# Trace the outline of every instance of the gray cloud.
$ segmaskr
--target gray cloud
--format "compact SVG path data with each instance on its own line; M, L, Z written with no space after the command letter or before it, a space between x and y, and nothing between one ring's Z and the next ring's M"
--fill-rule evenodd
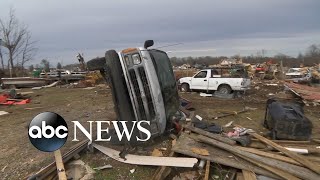
M48 0L44 1L38 0L2 0L0 8L0 17L4 17L11 5L15 8L18 18L28 25L33 34L34 39L38 41L39 51L37 58L57 59L66 63L76 62L75 56L78 51L84 52L86 58L91 58L103 55L106 49L118 49L142 45L145 39L154 39L157 46L178 43L183 43L182 45L164 48L164 50L171 51L170 55L175 56L233 55L239 53L245 55L254 53L265 48L271 55L280 52L295 56L300 52L305 50L307 46L313 43L319 43L320 39L320 1L314 0L281 0L266 0L262 1L250 0L237 1L227 0L220 1L206 0L193 1L189 0L178 0L174 1L164 0L159 1L143 0L128 1L122 0L113 1L97 0L90 1L84 0L72 0L66 1ZM205 51L212 49L216 51Z

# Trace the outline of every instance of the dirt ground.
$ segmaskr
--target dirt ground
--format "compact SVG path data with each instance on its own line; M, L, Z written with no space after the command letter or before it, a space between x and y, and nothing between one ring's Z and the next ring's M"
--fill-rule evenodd
M110 91L107 87L103 86L91 90L79 88L60 88L56 87L38 90L25 89L19 90L23 92L32 91L35 93L29 95L32 100L30 104L11 106L0 106L0 110L9 112L11 114L0 116L0 177L4 179L22 179L37 171L49 163L53 160L53 154L42 152L33 147L28 138L28 132L27 127L34 116L44 111L49 111L59 113L67 122L69 127L73 127L71 121L76 120L84 124L90 120L114 120L116 117L113 108L112 97ZM234 99L222 99L211 97L200 97L198 93L180 93L180 96L192 101L195 112L206 120L220 125L224 125L231 121L244 127L251 128L260 133L268 132L262 126L262 121L264 117L265 107L265 103L268 97L274 94L284 97L290 96L283 93L283 85L275 86L266 86L267 82L255 84L244 96ZM139 166L122 164L114 160L99 152L93 153L85 153L81 155L81 160L93 167L111 164L114 168L98 171L95 175L95 179L149 179L155 171L156 167ZM305 108L305 113L313 123L313 138L320 138L320 107L309 106ZM147 145L138 149L143 154L150 155L154 146L165 147L169 141L167 137L161 137ZM218 119L212 119L225 111L241 111L245 106L258 109L245 113ZM73 139L69 138L61 152L66 152L70 147L76 143L71 141ZM73 133L73 128L69 128L69 135ZM135 173L130 173L130 169L135 169ZM78 133L80 136L78 139L86 138ZM25 110L32 107L36 109Z

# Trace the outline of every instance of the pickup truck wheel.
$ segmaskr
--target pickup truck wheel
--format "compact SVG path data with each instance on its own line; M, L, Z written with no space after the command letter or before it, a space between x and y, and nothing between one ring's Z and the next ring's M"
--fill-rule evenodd
M119 120L124 120L131 121L135 119L133 115L133 113L131 101L127 87L124 77L119 57L116 51L114 50L110 50L105 53L106 64L108 68L109 77L110 77L111 88L116 109L116 112L118 116Z
M221 94L230 94L232 90L229 85L220 85L218 89L218 92Z
M129 130L133 128L133 124L132 121L136 120L132 106L130 97L122 69L119 57L116 51L114 50L110 50L105 53L106 65L108 70L107 72L109 77L111 88L113 100L114 101L115 111L119 120L124 121L128 121L126 124ZM139 132L134 128L132 137L139 136ZM132 138L130 142L131 144L135 144L137 139L133 138ZM125 143L122 141L128 141L124 137L121 142L113 142L113 141L110 143ZM122 131L122 127L120 123L117 124ZM112 137L112 140L113 139L117 139L117 137ZM115 134L111 134L111 136L114 136Z
M189 84L184 83L184 84L181 85L181 91L184 92L189 92L190 90Z
M103 58L95 58L87 62L87 66L88 70L93 71L97 70L101 70L105 68L106 64L106 60L105 57L101 57Z

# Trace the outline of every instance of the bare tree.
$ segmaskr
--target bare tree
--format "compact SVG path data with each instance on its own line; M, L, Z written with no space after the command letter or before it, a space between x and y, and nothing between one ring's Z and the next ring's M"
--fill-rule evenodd
M22 49L21 56L22 56L21 59L21 67L24 68L25 63L33 59L34 56L37 50L36 46L35 48L35 43L37 42L33 41L32 41L31 37L31 33L29 32L27 32L25 37L25 41Z
M19 55L24 54L24 61L28 59L33 56L28 55L26 54L30 54L30 49L33 49L33 43L31 40L31 35L28 31L27 26L24 25L19 22L15 15L15 13L14 9L10 9L9 14L7 21L0 19L0 38L1 38L3 42L2 41L3 48L4 46L7 51L8 59L8 69L12 70L11 74L15 74L15 69L14 62L17 61Z
M1 48L2 44L2 39L0 39L0 58L2 69L3 71L4 69L4 63L3 56Z

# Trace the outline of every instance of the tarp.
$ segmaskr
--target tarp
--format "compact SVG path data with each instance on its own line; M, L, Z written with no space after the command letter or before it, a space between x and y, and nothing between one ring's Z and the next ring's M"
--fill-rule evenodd
M9 96L5 94L1 94L3 95L0 95L0 105L21 105L26 104L30 102L32 101L30 99L26 99L19 101L8 100L9 98Z

